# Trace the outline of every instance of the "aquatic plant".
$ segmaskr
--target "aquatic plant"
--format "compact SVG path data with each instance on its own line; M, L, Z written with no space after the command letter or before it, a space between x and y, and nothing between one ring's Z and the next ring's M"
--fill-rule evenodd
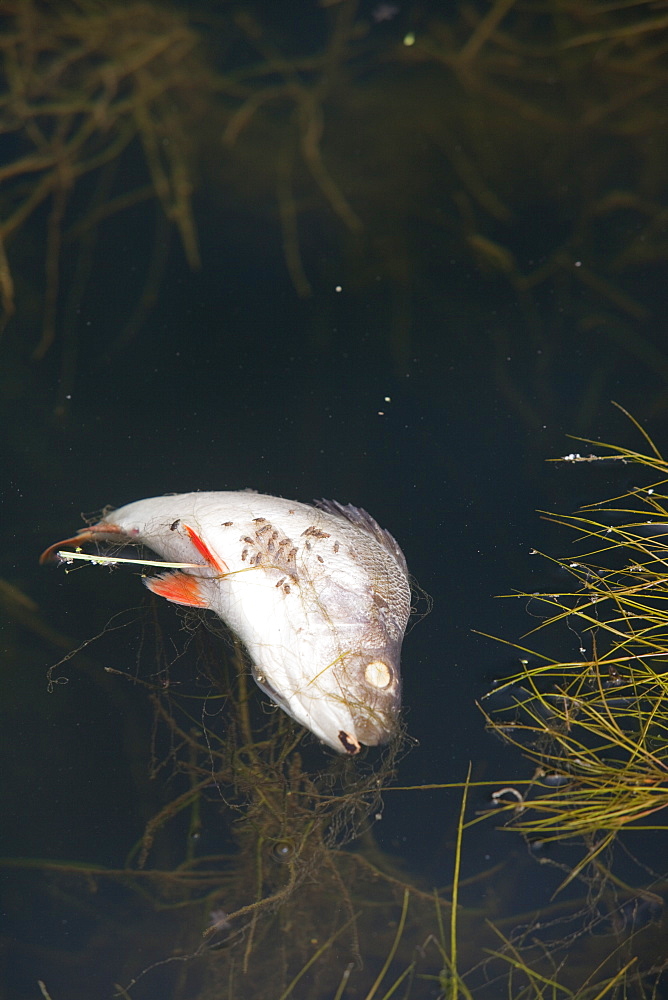
M192 146L186 127L198 104L197 94L204 84L205 70L197 55L198 37L182 16L170 8L144 3L101 5L85 0L53 5L30 0L9 0L1 6L4 23L0 46L4 91L0 108L0 124L11 152L0 171L2 190L0 294L6 320L14 310L14 285L6 247L41 207L47 206L45 254L46 287L42 336L33 353L42 359L54 339L63 243L82 240L89 254L94 231L104 218L149 198L157 198L167 218L177 226L190 265L197 266L199 255L191 204L193 184ZM136 140L141 144L149 181L110 196L120 158ZM67 212L75 191L87 175L95 177L90 203L74 224Z
M505 741L517 746L535 767L534 775L522 791L510 787L497 797L497 805L513 815L509 825L531 839L543 842L583 837L589 849L570 877L603 852L623 830L655 831L668 829L668 578L667 544L668 530L668 464L648 437L649 454L591 441L582 442L595 448L596 454L573 453L560 459L567 463L619 463L638 466L660 476L645 486L635 487L610 500L588 505L573 516L545 515L578 533L579 556L550 560L574 582L573 590L526 595L532 614L542 618L541 625L529 635L553 626L566 626L579 637L579 659L562 663L523 646L519 670L496 687L511 703L506 708L486 711L487 726Z
M501 279L531 315L533 291L548 283L578 287L587 302L603 302L631 323L649 314L627 277L666 258L666 214L660 201L667 160L660 137L665 124L665 42L668 20L647 2L616 5L562 0L545 10L502 0L483 6L455 4L446 16L403 13L387 33L352 0L313 6L313 42L292 39L290 22L279 31L245 8L193 15L152 0L127 4L73 0L55 5L32 0L5 0L0 45L0 123L9 153L0 173L0 297L5 323L19 304L14 285L29 254L16 244L45 245L42 337L34 347L34 359L44 358L62 325L69 340L63 358L63 376L71 387L78 340L69 327L87 284L100 224L146 202L158 205L153 253L136 307L113 349L128 345L157 298L168 252L168 230L175 226L191 268L200 260L193 192L204 175L214 204L234 201L279 229L287 271L297 294L307 297L320 276L303 263L312 241L327 247L339 270L349 261L350 281L367 288L386 276L396 296L390 343L398 362L407 356L410 319L409 288L418 280L419 232L428 218L423 244L433 256L477 267L484 281ZM537 205L553 221L540 230L540 245L527 247L528 219ZM403 34L394 27L408 14Z

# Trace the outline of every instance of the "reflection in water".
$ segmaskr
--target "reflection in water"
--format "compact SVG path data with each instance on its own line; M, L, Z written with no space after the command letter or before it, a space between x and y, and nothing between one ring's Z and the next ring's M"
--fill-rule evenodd
M354 758L330 756L256 694L240 647L223 656L221 639L189 617L178 655L165 655L166 637L157 621L151 637L146 627L140 670L136 677L109 666L103 676L148 698L154 716L150 769L165 791L164 803L150 817L123 867L113 870L75 861L10 862L17 891L29 884L33 898L43 898L53 921L58 912L74 929L68 945L80 966L72 969L63 941L33 942L48 996L89 997L91 974L99 981L97 996L115 995L179 1000L323 998L382 998L396 993L413 998L461 996L541 996L546 978L568 992L590 979L594 996L612 995L623 984L625 997L644 996L642 984L660 973L645 973L663 916L661 884L635 891L610 871L611 860L584 834L587 857L573 866L544 852L506 857L501 863L459 875L469 836L481 818L463 802L454 845L453 884L437 890L378 847L374 835L385 801L398 786L396 772L408 740L401 734L382 753L373 748ZM523 912L514 900L527 898L523 886L536 864L555 867L571 887L550 904L544 896L535 912ZM535 835L524 811L547 808L519 782L494 792L498 809L512 809L513 823ZM573 829L574 806L560 782L545 780L552 808L551 830ZM564 773L564 761L552 752L550 777ZM517 684L509 689L527 711L531 700ZM550 725L554 714L535 713L537 724Z

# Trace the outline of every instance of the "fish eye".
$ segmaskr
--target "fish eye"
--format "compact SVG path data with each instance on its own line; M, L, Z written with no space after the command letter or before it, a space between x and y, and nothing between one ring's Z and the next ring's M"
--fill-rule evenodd
M271 852L273 859L281 863L288 863L294 859L296 852L295 844L290 840L278 840L272 845Z
M365 668L365 679L371 686L381 689L388 687L392 678L391 670L385 662L381 660L375 660L368 663Z

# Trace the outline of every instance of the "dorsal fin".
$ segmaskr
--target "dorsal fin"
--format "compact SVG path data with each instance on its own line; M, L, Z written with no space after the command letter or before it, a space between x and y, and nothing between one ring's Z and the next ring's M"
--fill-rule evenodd
M405 557L399 545L389 531L380 527L376 520L365 510L349 504L345 505L333 500L319 499L314 501L315 506L329 514L343 518L356 527L365 531L370 535L392 554L402 569L407 573L407 567Z

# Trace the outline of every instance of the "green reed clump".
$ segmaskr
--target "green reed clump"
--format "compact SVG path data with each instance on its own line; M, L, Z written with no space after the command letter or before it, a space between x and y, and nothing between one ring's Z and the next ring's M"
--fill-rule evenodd
M546 614L540 629L563 623L581 637L581 658L564 663L536 653L521 661L520 670L500 687L511 695L512 707L487 713L488 727L508 742L519 747L536 768L527 790L507 789L496 801L513 814L511 824L530 838L548 841L583 836L590 844L589 859L608 846L621 829L656 830L668 827L668 727L668 465L648 438L651 455L609 445L602 445L606 455L568 455L562 461L576 462L615 461L645 466L659 475L649 486L633 489L608 501L589 505L576 515L548 517L580 533L581 556L552 560L568 574L575 585L573 591L531 594L531 602Z

